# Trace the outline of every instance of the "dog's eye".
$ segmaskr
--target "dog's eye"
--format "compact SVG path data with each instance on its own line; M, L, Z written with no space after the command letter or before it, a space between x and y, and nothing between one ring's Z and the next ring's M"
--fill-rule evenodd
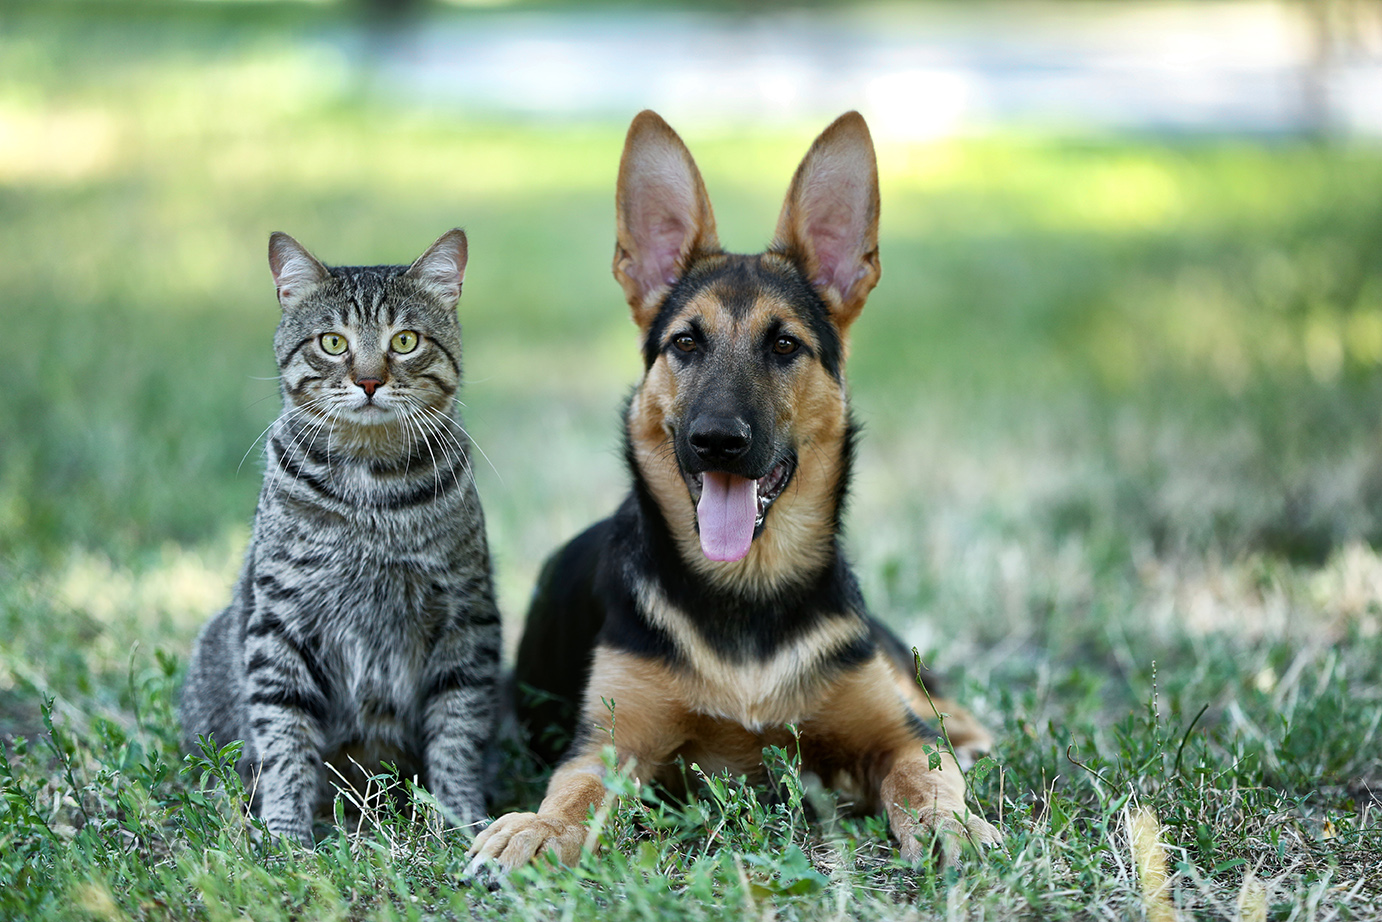
M696 343L694 337L689 334L682 334L675 337L672 342L677 349L683 352L689 353L696 349Z
M790 337L782 336L777 338L772 347L774 353L780 355L790 355L797 351L800 345L798 341Z

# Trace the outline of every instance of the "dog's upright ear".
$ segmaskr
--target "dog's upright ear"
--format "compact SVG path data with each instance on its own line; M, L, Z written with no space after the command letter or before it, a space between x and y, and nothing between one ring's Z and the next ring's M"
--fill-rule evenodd
M781 212L772 248L796 260L829 308L836 325L843 333L856 318L881 275L878 251L879 190L875 152L866 122L858 112L851 111L838 118L818 136L794 175Z
M696 254L720 251L711 204L695 162L679 136L660 116L648 109L638 114L630 126L620 163L616 201L617 241L612 272L623 289L638 327L644 331L651 325L663 297Z

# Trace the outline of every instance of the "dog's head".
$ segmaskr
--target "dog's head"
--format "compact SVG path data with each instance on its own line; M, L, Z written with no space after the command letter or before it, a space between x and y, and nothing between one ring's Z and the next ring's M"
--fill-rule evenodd
M635 463L688 558L728 564L750 558L769 565L788 554L799 568L802 554L821 554L832 537L848 450L849 424L843 374L846 334L880 275L877 247L878 189L874 150L864 119L854 111L839 118L818 137L793 177L770 249L752 257L725 253L719 245L711 206L695 162L676 133L656 114L645 110L631 124L620 166L614 268L642 334L646 373L630 405L629 432Z

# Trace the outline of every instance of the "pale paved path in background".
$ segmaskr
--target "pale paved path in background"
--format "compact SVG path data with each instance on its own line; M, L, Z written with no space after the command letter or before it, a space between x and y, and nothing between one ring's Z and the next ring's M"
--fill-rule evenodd
M1312 57L1311 31L1300 2L1030 2L897 4L829 11L737 15L649 10L590 13L491 10L474 17L429 20L384 38L371 36L378 87L388 93L473 112L553 118L624 118L642 107L655 107L678 124L727 124L826 118L857 106L883 136L932 137L1012 125L1080 131L1279 133L1308 129L1317 112L1309 107L1306 76ZM1382 25L1375 21L1363 28L1364 41L1342 52L1324 82L1330 127L1345 134L1382 136ZM362 51L358 36L336 43L338 52L356 60Z

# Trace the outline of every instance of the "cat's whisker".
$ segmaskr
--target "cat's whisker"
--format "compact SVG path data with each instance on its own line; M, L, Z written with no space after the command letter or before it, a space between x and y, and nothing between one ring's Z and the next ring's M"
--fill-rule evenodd
M303 412L295 415L299 418L306 414L306 410L313 410L325 404L326 412L304 427L291 428L299 420L290 416L285 417L285 427L290 427L291 435L288 444L289 449L299 449L308 453L323 428L331 423L331 403L329 395L306 403L299 408ZM330 470L330 440L331 430L327 429L326 468ZM301 481L301 468L294 478L294 484ZM277 473L281 476L282 468Z
M460 476L456 471L454 466L450 464L451 460L446 439L446 433L429 420L425 414L415 414L410 417L430 432L439 440L441 449L453 476L454 485L459 488L460 484ZM439 469L435 469L435 455L434 459L434 483L439 485L441 472ZM427 440L430 452L431 449L431 440ZM425 405L422 409L426 409Z
M448 456L448 464L452 473L454 485L460 487L462 475L468 478L473 477L469 456L464 445L450 433L432 421L429 425L436 431L438 436L447 447L445 451ZM452 447L460 459L459 463L453 463L451 456Z
M251 409L266 401L278 396L277 394L267 394L250 402L250 404L246 405L245 409Z
M427 447L429 453L432 457L432 466L431 474L434 491L434 498L439 494L441 478L441 467L437 463L434 452L432 440L428 435L421 420L413 418L409 421L416 429L418 437L423 445ZM443 448L443 458L448 458Z
M419 429L419 434L427 448L432 462L432 472L434 491L434 499L439 495L440 485L440 470L438 466L436 456L432 446L432 441L424 436ZM422 417L415 415L410 418L421 425L425 422ZM443 457L446 457L444 449L443 450Z
M242 457L236 469L237 473L242 469L244 462L248 455L260 441L281 422L285 423L297 416L305 413L316 403L325 398L318 398L281 413L254 439Z
M407 437L405 469L405 477L411 473L411 465L413 458L417 455L420 442L424 437L419 425L410 417L405 418L406 425L405 432Z
M437 435L464 455L466 451L466 443L452 431L436 424L437 419L444 422L455 422L451 417L413 397L410 405L416 408L418 415L432 420Z
M421 434L410 414L403 416L406 425L404 429L405 439L405 456L404 477L411 473L411 463L416 453L416 440Z
M331 438L334 432L331 416L327 416L321 420L312 431L308 442L309 446L315 443L320 435L325 434L325 466L328 472L331 470L332 463L331 454Z
M480 445L458 420L449 415L430 407L423 407L426 411L456 428L459 432L481 455L494 472L502 486L504 482L503 477Z
M242 468L245 461L250 453L267 434L284 418L284 414L280 414L280 416L275 418L252 442L245 452L237 465L236 472L238 474ZM298 412L297 410L292 412Z
M335 422L339 416L336 405L328 408L324 423L326 427L326 466L329 471L332 465L331 450L331 440L336 431Z
M446 443L455 447L463 459L461 467L467 477L473 477L473 467L466 449L466 445L453 433L438 425L435 420L429 420L428 425L430 430ZM434 416L449 421L449 417L432 408L419 404L419 408L424 412L419 415L419 419L427 419ZM459 474L455 474L457 481L459 487Z
M398 415L400 424L399 428L403 436L403 445L402 449L405 460L404 475L410 473L412 460L417 455L419 442L424 436L413 417L412 412L403 412L401 408ZM404 397L403 402L404 409L409 405Z

